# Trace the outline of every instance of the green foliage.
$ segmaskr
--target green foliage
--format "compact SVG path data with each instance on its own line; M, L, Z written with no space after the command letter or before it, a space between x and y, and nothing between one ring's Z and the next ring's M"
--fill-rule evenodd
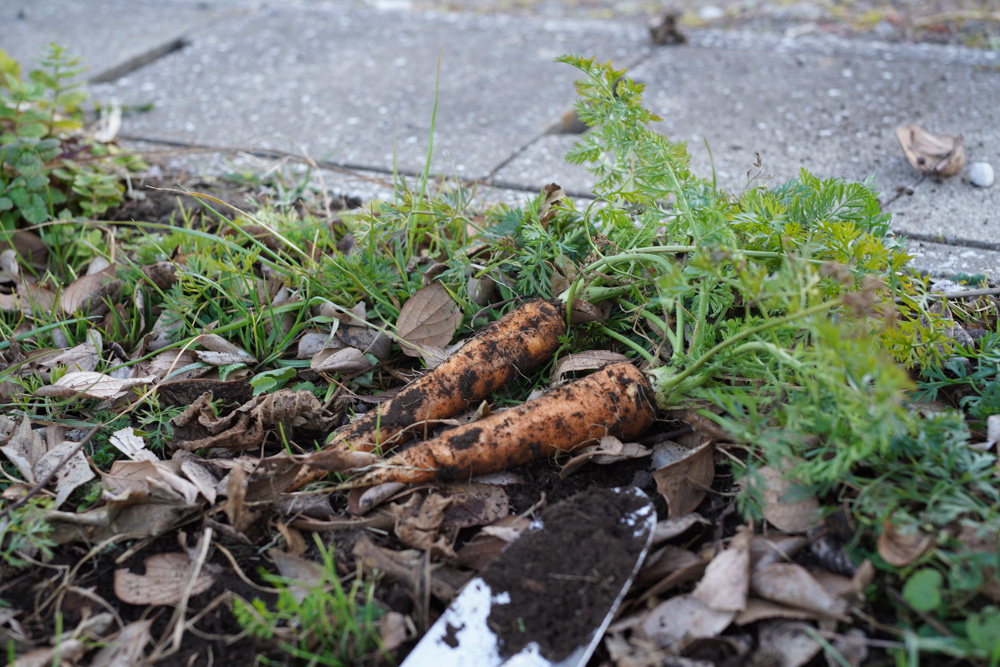
M0 519L0 561L8 566L20 569L28 566L30 562L23 556L50 558L54 544L49 538L51 527L44 517L44 511L52 509L53 499L37 497L30 499L23 505Z
M913 573L907 580L902 592L905 599L912 607L920 611L931 612L939 608L943 604L942 593L942 586L945 578L936 570L929 568L923 568Z
M374 600L374 582L362 577L355 578L349 588L345 589L338 576L332 548L325 547L317 535L316 542L322 561L319 582L307 584L264 572L263 579L279 591L273 608L257 597L251 603L236 597L232 610L238 622L253 637L274 643L299 665L351 665L380 651L387 660L389 655L381 648L377 624L384 612ZM265 664L273 664L260 655Z
M7 235L25 225L34 225L57 219L66 220L79 215L94 219L124 200L123 173L144 167L139 159L122 155L112 144L104 144L82 133L83 119L82 106L88 96L76 79L84 70L78 58L68 56L63 48L53 44L49 46L40 68L31 71L25 81L19 77L18 67L3 64L4 85L0 86L0 231Z

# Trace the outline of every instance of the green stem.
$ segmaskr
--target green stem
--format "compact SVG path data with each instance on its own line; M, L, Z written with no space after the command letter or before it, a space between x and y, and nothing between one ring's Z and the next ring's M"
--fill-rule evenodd
M768 321L741 331L715 345L684 370L677 373L671 367L661 367L648 371L653 377L654 390L657 396L657 402L661 408L671 405L673 396L682 385L684 390L688 390L702 383L708 376L697 378L691 377L721 351L739 341L764 331L813 315L828 311L842 304L842 299L837 299L832 301L821 303L801 311ZM772 351L763 345L752 349ZM684 383L690 378L691 382Z
M655 359L647 350L637 343L603 325L598 328L602 333L631 348L643 357L651 364L655 363Z

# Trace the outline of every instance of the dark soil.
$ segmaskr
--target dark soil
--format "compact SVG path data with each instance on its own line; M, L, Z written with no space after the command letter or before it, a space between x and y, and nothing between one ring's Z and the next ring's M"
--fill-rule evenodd
M634 569L647 540L649 532L636 529L635 519L648 500L634 492L619 493L604 489L582 492L542 512L542 529L529 531L512 544L481 575L495 596L506 591L510 597L509 604L493 604L487 624L497 635L499 653L505 657L514 655L532 641L537 642L544 657L555 662L563 660L580 646L588 643Z

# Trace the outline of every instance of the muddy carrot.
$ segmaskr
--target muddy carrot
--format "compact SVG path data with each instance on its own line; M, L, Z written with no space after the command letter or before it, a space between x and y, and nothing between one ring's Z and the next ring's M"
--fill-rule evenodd
M627 439L637 436L652 424L654 412L652 391L644 374L628 363L614 363L583 378L563 385L517 407L447 431L439 437L421 442L383 461L359 477L344 484L340 488L364 487L391 481L411 483L465 479L472 475L498 471L595 442L607 434Z
M427 422L454 417L516 378L530 373L548 360L559 346L559 337L566 332L563 309L552 301L534 300L525 303L489 325L441 364L404 388L394 396L336 433L324 452L324 470L305 467L293 485L297 488L326 474L327 470L347 469L332 462L352 460L352 452L368 452L393 446L422 432Z

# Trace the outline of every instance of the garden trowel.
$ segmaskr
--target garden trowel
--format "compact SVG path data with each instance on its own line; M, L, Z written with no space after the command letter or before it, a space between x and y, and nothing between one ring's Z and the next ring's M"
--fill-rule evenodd
M596 648L646 555L656 523L656 513L648 497L640 489L590 489L552 506L519 537L496 556L479 576L471 580L406 658L402 667L493 666L520 666L573 667L585 665Z

